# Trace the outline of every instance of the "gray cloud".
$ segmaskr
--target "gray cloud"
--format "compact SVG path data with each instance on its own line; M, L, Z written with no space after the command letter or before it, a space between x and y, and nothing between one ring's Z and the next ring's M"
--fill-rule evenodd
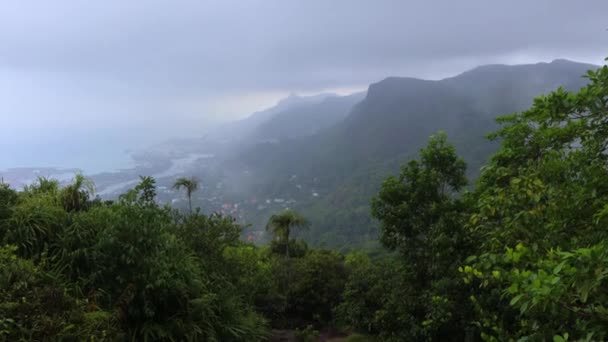
M133 137L125 140L149 141L179 134L195 135L205 124L253 111L292 91L312 92L335 88L360 87L390 75L402 75L436 78L455 73L482 63L513 63L568 58L600 64L608 46L608 4L605 0L571 1L564 0L508 1L466 0L459 1L337 0L287 1L283 0L173 1L148 0L134 1L111 0L99 1L24 1L2 3L0 11L0 117L10 133L0 140L0 148L4 149L12 142L50 141L47 136L89 131L93 127L104 136L112 128L117 136Z
M16 2L0 11L0 56L2 65L7 67L85 73L93 77L112 78L125 82L144 83L151 87L223 90L298 87L319 87L347 82L370 82L369 78L402 69L415 69L420 64L456 59L490 59L516 52L545 52L551 57L558 54L597 58L608 41L607 26L608 2L602 0L579 2L561 0L513 1L297 1L129 1L111 0L100 2L63 1L43 2Z

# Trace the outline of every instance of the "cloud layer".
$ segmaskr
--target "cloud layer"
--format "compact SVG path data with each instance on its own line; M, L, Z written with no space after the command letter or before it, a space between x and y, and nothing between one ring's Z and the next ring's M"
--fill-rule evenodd
M6 2L0 9L0 117L6 134L0 139L0 149L10 157L3 167L28 161L14 144L38 146L64 143L71 135L76 139L111 140L117 146L132 146L178 135L197 135L211 122L234 118L268 105L289 92L317 92L339 88L358 88L390 75L439 78L482 63L514 63L567 58L601 64L608 42L608 2L601 0L579 2L562 0L504 1L465 0L461 1L333 0L287 1L283 0L173 1L31 1Z

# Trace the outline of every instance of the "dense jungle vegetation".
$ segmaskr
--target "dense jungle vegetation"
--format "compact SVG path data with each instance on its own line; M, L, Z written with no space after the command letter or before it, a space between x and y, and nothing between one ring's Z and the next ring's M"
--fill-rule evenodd
M20 192L0 184L0 341L125 341L262 341L271 339L277 330L293 330L296 340L318 341L324 331L333 330L352 334L350 340L411 341L604 340L608 338L608 163L608 66L587 73L589 84L576 93L560 89L536 99L531 109L499 118L501 128L488 136L501 144L473 185L466 179L466 166L444 133L434 134L417 158L402 166L400 174L386 179L377 195L371 199L372 215L381 224L380 240L385 249L372 255L357 251L344 255L335 251L309 248L298 234L309 226L306 218L291 210L277 213L268 220L267 231L275 237L268 246L255 246L240 239L246 229L229 217L192 210L181 212L155 202L155 179L143 177L138 185L115 201L105 202L94 197L93 184L79 174L70 186L60 187L57 181L43 178ZM194 180L181 179L175 184L189 195L197 188Z

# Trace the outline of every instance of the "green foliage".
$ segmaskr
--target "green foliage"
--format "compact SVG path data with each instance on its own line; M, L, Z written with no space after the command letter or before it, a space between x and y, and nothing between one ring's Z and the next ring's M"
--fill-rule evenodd
M88 201L89 190L83 191L84 179L77 176L75 183L56 191L41 191L39 185L17 195L4 186L2 199L8 216L1 223L6 229L2 240L17 246L0 250L0 279L1 283L0 333L3 339L84 340L92 338L99 340L159 340L256 341L266 338L266 322L254 309L252 300L243 297L245 285L231 286L232 281L243 284L240 275L228 267L238 262L224 255L225 248L241 246L238 240L241 229L232 219L215 215L208 217L199 214L184 216L168 208L159 207L155 202L154 179L146 177L119 202L108 204Z
M399 178L389 177L382 186L377 197L372 200L372 213L381 223L381 241L386 247L400 252L404 266L402 273L403 289L398 291L403 298L412 298L408 303L390 302L375 303L377 310L387 309L409 321L408 325L390 324L378 330L386 334L394 334L407 339L464 339L462 324L469 312L465 302L466 290L458 283L456 268L472 249L472 240L464 225L469 209L466 198L458 198L458 192L466 185L465 162L456 155L454 147L449 144L445 134L441 132L436 136L432 136L427 147L420 152L420 161L413 160L403 167ZM351 323L361 329L374 323L361 321L362 313L352 313L346 315ZM389 276L386 286L395 289L390 281L396 276ZM357 293L357 281L353 281L353 291Z
M73 183L61 189L59 196L64 209L68 212L84 210L89 203L90 197L94 194L95 188L92 181L81 174L77 174L74 179Z
M347 281L343 295L343 301L337 307L336 312L339 319L351 327L369 334L379 335L385 341L397 341L410 340L415 336L420 336L421 332L417 325L414 308L420 299L416 296L414 288L408 285L412 282L413 274L398 260L386 260L381 262L373 263L365 257L357 256L355 260L350 255L347 259L350 275Z
M275 299L278 295L278 291L273 284L274 276L271 261L266 250L250 245L240 244L236 246L229 246L224 249L223 254L226 269L232 270L228 274L228 281L235 288L235 292L255 306L257 310L262 312L269 316L278 310L270 306L279 300Z
M463 164L443 137L432 138L427 148L421 151L421 161L410 161L403 169L399 178L388 177L372 203L372 214L380 221L383 245L400 252L402 257L388 265L374 263L355 255L347 258L352 269L342 302L336 310L341 318L356 329L380 335L384 340L462 340L476 336L489 341L518 340L605 340L608 335L605 303L608 237L605 231L608 195L608 131L605 126L608 103L608 66L586 74L590 84L574 94L561 89L535 99L532 109L501 118L502 128L489 136L502 142L501 148L484 168L473 192L459 195L459 190L465 185Z
M422 261L437 252L430 249L424 240L431 242L445 231L459 224L459 214L463 208L461 201L453 198L453 194L458 192L466 183L464 161L458 158L453 147L447 143L445 134L441 133L438 137L431 137L427 149L421 151L421 161L413 160L408 163L407 167L403 167L399 178L389 177L384 183L377 197L372 200L372 213L381 223L381 239L384 245L392 249L399 249L414 261Z
M12 214L12 207L16 204L18 200L18 196L17 192L10 188L8 184L0 182L0 241L3 241L5 235L8 228L7 220L9 219Z
M59 191L59 181L45 177L41 177L39 176L34 183L31 184L24 187L24 192L34 195L41 194L47 194L56 195Z
M289 290L289 296L290 300L287 310L289 314L319 324L326 322L331 322L333 318L332 310L341 300L342 294L347 276L347 271L344 265L343 258L338 254L333 252L320 250L313 250L304 257L293 260L293 273L296 274Z
M24 257L38 259L44 253L51 252L62 227L66 224L68 215L64 210L56 197L51 194L44 193L36 196L23 196L11 209L10 217L6 219L5 224L8 229L5 233L4 239L4 243L13 244L18 247L18 254Z
M228 247L238 246L240 243L239 238L243 229L235 222L234 218L217 214L213 214L206 216L199 213L195 213L191 215L176 217L177 224L174 228L174 233L200 258L208 263L213 262L223 258L223 250Z
M286 210L278 214L272 215L269 219L266 228L266 230L272 233L275 240L285 246L285 254L288 259L290 256L289 251L290 237L292 234L292 230L296 228L304 229L308 228L310 222L293 210Z
M351 335L343 339L339 340L341 342L372 342L379 341L378 339L370 335L354 334Z
M267 226L267 230L270 231L277 240L288 241L290 237L292 228L306 228L309 224L307 220L296 212L292 210L286 210L279 214L273 215L269 218Z
M274 254L281 255L286 255L288 250L290 257L297 258L303 257L308 253L309 249L308 244L303 240L290 239L288 243L284 241L272 240L269 247L270 251Z
M295 334L295 338L297 342L315 342L319 340L319 331L314 329L313 325L308 325L306 328L302 329L296 329Z
M102 311L90 312L86 311L85 301L75 299L61 281L61 275L43 270L45 266L35 266L32 261L20 258L15 254L16 248L10 246L0 247L0 340L5 341L34 340L68 340L75 341L91 339L102 341L109 341L117 339L121 336L110 314Z
M126 203L133 203L137 202L141 205L153 206L155 205L156 189L156 180L149 176L140 176L140 181L134 188L119 196L120 201Z
M178 190L182 188L186 189L186 193L189 203L189 207L191 214L192 212L192 203L191 199L192 197L192 193L199 189L199 182L194 177L190 178L181 177L177 179L173 185L173 188Z
M475 323L482 329L482 337L487 340L503 340L515 338L567 340L568 336L573 339L602 340L608 335L603 294L606 289L604 278L606 263L604 250L608 242L605 230L605 204L608 199L608 177L606 147L608 143L608 132L605 125L608 94L608 66L586 74L590 84L574 94L561 89L536 99L532 108L524 112L500 118L503 128L490 136L502 140L502 146L484 169L476 190L476 204L469 225L481 242L480 252L469 259L461 269L465 280L476 290L471 299L479 312Z

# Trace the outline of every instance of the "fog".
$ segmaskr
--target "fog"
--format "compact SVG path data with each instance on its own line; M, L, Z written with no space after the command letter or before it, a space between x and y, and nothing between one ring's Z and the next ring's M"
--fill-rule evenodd
M93 172L130 166L129 152L175 137L199 137L219 123L242 118L255 111L269 107L288 94L343 93L364 89L372 82L394 75L436 78L452 75L477 65L491 63L526 63L565 58L601 65L608 45L607 21L608 2L600 0L582 2L564 1L421 1L131 1L108 0L101 2L63 1L42 2L30 1L6 2L0 6L0 115L2 130L0 137L0 169L25 166L78 167Z

